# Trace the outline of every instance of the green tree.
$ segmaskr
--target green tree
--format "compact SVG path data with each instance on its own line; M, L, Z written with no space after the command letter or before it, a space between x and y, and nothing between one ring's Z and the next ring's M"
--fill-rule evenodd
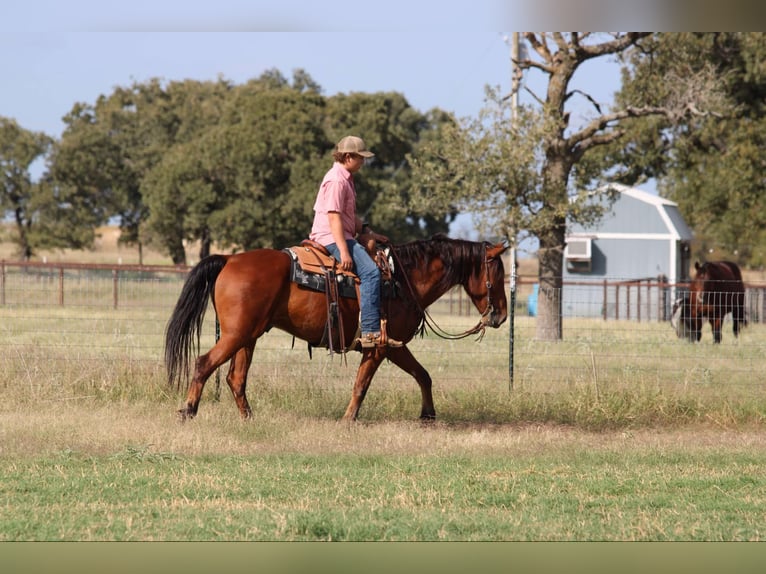
M203 240L200 258L208 254L211 240L236 249L246 249L284 245L305 236L310 223L311 202L309 198L315 191L318 156L323 145L322 116L323 99L303 74L298 87L291 87L280 74L272 71L261 78L232 89L224 105L217 125L206 130L198 139L178 145L167 153L161 162L147 176L142 187L151 215L147 226L171 253L176 264L186 260L179 240Z
M186 243L200 241L200 259L209 253L213 242L224 248L234 250L283 246L304 238L310 230L316 191L330 160L334 143L347 133L361 134L377 154L358 181L360 211L370 216L380 230L401 241L446 229L451 215L436 217L403 209L411 188L408 156L444 117L437 109L425 115L413 110L401 94L391 93L338 95L327 99L305 70L295 70L291 82L277 70L272 70L237 87L224 82L163 82L156 80L117 89L108 96L101 96L94 105L77 104L66 118L67 128L53 155L51 182L83 206L91 205L95 220L120 219L123 239L140 244L147 240L161 247L177 264L186 263Z
M30 259L36 249L45 247L41 241L41 235L36 232L39 225L39 211L48 188L39 183L33 182L30 170L32 164L46 157L52 144L52 138L40 132L34 132L23 128L14 120L0 116L0 211L6 216L10 214L15 226L14 241L22 258L26 260Z
M193 141L208 128L218 123L221 105L230 86L226 81L198 82L189 80L165 84L157 78L144 83L135 83L129 87L118 87L111 95L99 97L94 105L78 103L64 119L67 126L53 155L51 176L57 187L69 190L69 195L78 197L84 203L92 203L95 217L101 224L114 217L119 220L122 242L139 245L139 253L145 238L151 240L151 234L144 236L143 225L149 215L141 187L144 179L174 145Z
M142 191L151 213L147 226L174 256L176 262L185 261L180 238L190 241L207 237L234 250L286 246L307 237L313 218L313 206L320 181L329 166L334 143L346 134L361 134L377 155L357 178L358 210L373 220L377 228L395 240L403 241L446 229L447 221L432 221L402 209L410 188L408 154L432 125L430 118L411 108L404 97L397 93L353 94L323 98L318 86L301 71L296 71L291 84L278 71L270 71L259 78L232 89L218 124L194 140L168 151L161 162L145 178ZM206 254L204 243L200 258Z

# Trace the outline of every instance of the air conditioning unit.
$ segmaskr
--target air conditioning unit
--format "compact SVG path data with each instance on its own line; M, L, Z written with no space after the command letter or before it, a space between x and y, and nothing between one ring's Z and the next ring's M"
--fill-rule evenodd
M592 239L588 237L571 237L566 239L566 244L564 254L567 270L571 272L586 273L591 271L592 243Z

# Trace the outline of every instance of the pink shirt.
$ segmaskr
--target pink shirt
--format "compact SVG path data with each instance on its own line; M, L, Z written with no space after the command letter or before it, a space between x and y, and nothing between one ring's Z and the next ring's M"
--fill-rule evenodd
M320 186L314 207L315 214L312 228L309 238L314 241L323 245L335 243L329 223L328 212L340 212L346 239L354 239L356 232L356 193L352 173L339 163L335 162L332 167L326 174Z

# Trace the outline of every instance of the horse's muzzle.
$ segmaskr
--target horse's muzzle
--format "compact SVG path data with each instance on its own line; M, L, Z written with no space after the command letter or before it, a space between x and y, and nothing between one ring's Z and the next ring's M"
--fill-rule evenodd
M507 313L503 311L499 311L495 309L492 309L491 312L483 316L482 323L486 326L494 328L498 328L506 321L507 317Z

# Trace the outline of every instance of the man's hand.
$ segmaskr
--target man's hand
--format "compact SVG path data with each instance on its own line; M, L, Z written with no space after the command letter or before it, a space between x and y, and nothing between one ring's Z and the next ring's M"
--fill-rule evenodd
M340 264L341 268L345 271L352 271L354 263L352 258L350 254L347 249L340 249L341 253L341 259ZM343 245L345 248L345 241Z

